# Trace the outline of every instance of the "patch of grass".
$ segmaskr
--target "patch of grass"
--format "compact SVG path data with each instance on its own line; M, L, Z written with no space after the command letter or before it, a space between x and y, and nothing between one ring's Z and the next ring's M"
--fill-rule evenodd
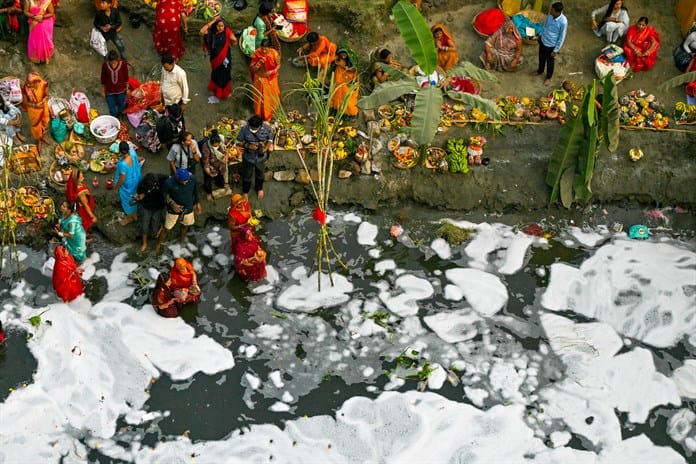
M437 236L443 238L452 246L456 246L468 241L471 239L475 231L472 229L461 228L444 221L436 231Z

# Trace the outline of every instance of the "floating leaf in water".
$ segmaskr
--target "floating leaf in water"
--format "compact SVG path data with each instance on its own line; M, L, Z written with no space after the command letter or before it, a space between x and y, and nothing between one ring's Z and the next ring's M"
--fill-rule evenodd
M41 323L41 315L42 315L49 310L47 309L39 314L31 317L29 319L30 324L34 327L38 327Z

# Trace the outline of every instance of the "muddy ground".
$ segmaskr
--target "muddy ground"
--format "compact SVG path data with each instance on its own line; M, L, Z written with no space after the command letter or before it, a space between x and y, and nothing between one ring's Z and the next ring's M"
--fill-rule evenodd
M394 211L394 206L415 205L442 210L530 211L547 209L549 191L544 182L547 161L561 126L553 122L543 126L506 127L503 135L490 138L486 153L491 159L490 166L473 168L468 175L434 174L420 166L404 172L391 166L386 149L375 156L374 163L379 172L335 181L331 196L336 205L355 205L371 210ZM602 203L693 207L696 203L694 180L696 131L680 125L681 132L622 131L620 148L613 154L601 151L593 181L594 201ZM84 90L100 113L108 110L100 94L99 73L101 59L87 44L95 7L90 0L62 0L54 37L57 51L50 65L32 65L26 58L26 43L0 42L0 69L3 75L24 76L33 69L50 82L51 94L68 98L72 89ZM388 15L388 2L320 0L311 2L310 27L356 49L366 68L369 52L386 45L405 63L412 62ZM246 119L252 111L246 86L249 82L246 58L236 49L233 60L234 97L217 105L207 104L208 59L201 49L197 31L203 22L191 20L186 54L180 64L188 73L192 99L186 114L188 128L200 137L203 128L223 116ZM620 83L619 94L640 88L656 95L669 109L683 97L683 87L659 92L657 85L678 74L670 53L682 40L673 8L676 0L627 0L631 20L647 15L663 37L656 68ZM594 76L594 60L604 43L589 30L590 12L604 0L574 0L565 3L570 25L567 41L558 57L554 85L568 78L579 84L588 84ZM484 39L475 33L470 22L477 13L496 4L492 1L425 0L423 10L429 23L444 22L456 38L461 59L477 63ZM160 65L151 38L152 11L139 0L121 0L124 25L121 34L131 58L135 76L141 80L158 79ZM491 98L506 95L538 97L549 93L542 79L530 76L537 63L535 44L524 48L525 63L519 73L498 73L499 82L484 85L481 95ZM308 187L294 182L269 182L263 204L253 203L272 218L289 213L295 206L312 201ZM103 188L107 176L101 176L101 187L95 189L100 219L96 228L118 244L132 239L136 231L133 225L125 229L114 226L114 212L118 210L117 193ZM289 64L298 44L284 44L283 57L285 64L280 75L286 109L308 110L300 94L289 91L299 87L304 73ZM240 13L226 5L223 13L237 31L251 22L256 12L257 0L250 0L250 7ZM267 165L270 171L301 169L295 152L276 152ZM198 221L203 225L208 218L224 218L228 199L222 198L204 203L205 213ZM145 172L167 172L163 151L157 154L146 153ZM16 182L42 184L53 156L52 146L44 149L44 171ZM627 151L638 146L647 154L638 164L628 160ZM147 21L137 29L128 22L128 12L139 12ZM468 136L474 133L473 127L453 128L446 137ZM433 145L444 145L444 136L437 137ZM51 190L56 184L43 182Z

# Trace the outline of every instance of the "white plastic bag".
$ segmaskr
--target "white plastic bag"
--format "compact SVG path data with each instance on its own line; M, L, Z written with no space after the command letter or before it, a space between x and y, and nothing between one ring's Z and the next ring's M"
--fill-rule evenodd
M0 80L0 94L4 97L6 101L14 105L20 104L22 102L22 98L21 83L19 78L11 77L6 77Z
M52 277L53 271L55 264L55 257L51 255L43 265L42 268L42 274L48 277Z
M91 31L90 38L90 44L94 50L98 52L102 57L106 57L108 50L106 40L100 30L95 27L93 27Z

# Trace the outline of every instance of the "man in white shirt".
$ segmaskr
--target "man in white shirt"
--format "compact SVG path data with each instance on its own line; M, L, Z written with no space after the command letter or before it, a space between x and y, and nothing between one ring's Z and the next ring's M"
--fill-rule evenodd
M165 106L175 104L179 104L182 110L185 110L187 104L190 100L189 95L189 90L186 73L183 69L176 64L174 58L168 54L164 54L161 59L162 67L161 90L163 102Z

